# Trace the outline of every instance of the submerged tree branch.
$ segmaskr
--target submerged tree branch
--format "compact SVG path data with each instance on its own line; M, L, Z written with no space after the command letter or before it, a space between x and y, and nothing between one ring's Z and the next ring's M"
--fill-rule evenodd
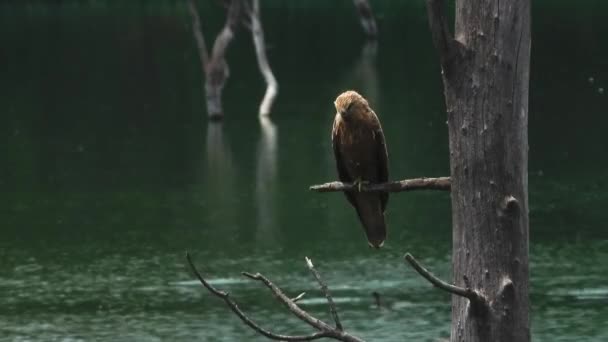
M294 301L284 294L282 290L274 284L267 278L259 273L253 274L246 272L241 273L248 278L262 282L273 294L277 300L281 302L298 318L316 329L324 331L328 331L333 329L332 327L319 319L312 316L298 306Z
M273 103L278 91L278 83L273 73L267 58L263 27L261 21L259 0L252 0L253 4L251 8L247 6L250 19L250 27L252 34L259 69L263 76L267 85L265 94L259 108L259 115L266 116L270 114Z
M418 262L411 254L407 253L404 258L417 272L427 280L434 286L445 291L453 294L459 296L467 298L474 304L481 304L485 303L485 298L479 293L468 285L466 288L456 286L448 283L440 279L431 273L425 268L418 263Z
M235 301L231 299L228 293L219 290L212 286L201 274L194 265L188 251L186 255L190 267L195 275L206 289L214 295L222 299L231 310L246 324L260 334L270 339L282 341L310 341L322 338L329 338L346 342L364 342L363 340L331 326L324 322L314 317L307 312L301 309L295 302L303 296L303 293L293 299L286 296L282 290L265 277L258 273L254 274L243 272L243 275L251 279L260 281L269 288L276 298L285 305L294 315L319 331L308 335L282 335L271 332L261 327L253 321L240 309Z
M310 186L309 190L320 192L356 191L367 192L401 192L417 190L435 190L450 191L451 185L450 177L441 177L437 178L419 178L376 184L362 183L359 188L359 184L351 183L333 182L317 185Z
M343 327L340 321L336 306L330 293L328 287L324 282L312 263L311 259L307 257L305 259L308 267L311 272L316 279L320 286L321 290L324 294L328 302L329 308L330 308L330 312L333 318L336 325L336 330L342 331Z
M217 297L221 298L234 313L246 324L260 334L271 339L281 341L309 341L329 336L327 332L319 332L311 335L293 336L282 335L273 333L261 327L250 319L238 306L237 303L230 298L228 293L218 290L206 281L194 265L192 261L189 253L186 253L187 260L193 272L205 288Z

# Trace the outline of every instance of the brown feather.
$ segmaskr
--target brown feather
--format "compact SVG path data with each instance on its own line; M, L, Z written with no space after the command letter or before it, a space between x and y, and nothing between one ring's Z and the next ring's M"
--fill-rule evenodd
M348 91L338 96L335 102L337 112L334 122L332 133L332 140L338 175L342 182L352 182L359 180L375 183L388 182L388 156L383 132L378 118L364 98L354 91ZM355 191L345 192L346 197L356 210L371 245L375 247L381 247L386 237L386 227L384 219L384 213L388 200L388 193L360 193Z

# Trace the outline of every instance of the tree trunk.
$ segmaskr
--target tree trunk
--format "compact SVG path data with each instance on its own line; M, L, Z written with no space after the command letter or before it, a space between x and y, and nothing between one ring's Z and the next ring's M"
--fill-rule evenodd
M275 98L278 92L278 84L270 66L266 53L266 48L260 13L260 9L259 0L252 0L252 7L249 12L249 16L251 21L251 30L259 69L265 79L267 86L265 94L259 108L259 116L269 116ZM262 119L262 123L271 123Z
M206 78L205 81L205 91L208 114L209 119L215 120L223 118L222 93L225 83L229 76L229 67L225 57L227 49L233 38L238 25L240 18L241 0L230 0L225 25L217 36L212 49L211 57L205 69Z
M229 67L225 59L226 51L233 38L240 19L241 0L228 0L225 4L228 8L226 20L225 24L215 40L212 51L211 56L209 56L204 38L202 32L200 18L194 0L188 0L187 6L191 17L193 33L196 41L202 68L205 74L205 94L208 116L210 120L220 120L223 116L222 97L222 93L225 83L229 76Z
M530 2L526 0L501 1L497 0L456 0L455 39L447 27L443 0L428 0L428 11L434 42L438 50L441 62L448 119L452 189L453 249L453 283L475 289L486 298L483 302L475 303L458 296L453 296L451 341L500 341L517 342L530 340L528 284L528 180L527 176L528 146L527 132L530 55Z

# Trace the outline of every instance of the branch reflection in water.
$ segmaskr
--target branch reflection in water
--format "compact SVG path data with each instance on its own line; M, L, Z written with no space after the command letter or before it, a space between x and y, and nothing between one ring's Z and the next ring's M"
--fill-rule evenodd
M207 126L206 149L205 174L207 187L204 191L206 211L207 215L212 219L208 222L213 226L204 228L209 229L212 235L223 233L228 235L228 230L237 227L236 216L232 213L224 209L237 206L235 195L236 191L235 185L236 173L232 150L224 135L224 127L221 122L208 122Z
M276 245L277 234L279 234L277 224L276 202L275 201L278 194L276 185L277 183L277 153L278 133L276 125L266 116L259 116L261 132L257 147L256 174L256 185L255 194L257 210L257 223L256 238L257 246L263 247L269 245Z

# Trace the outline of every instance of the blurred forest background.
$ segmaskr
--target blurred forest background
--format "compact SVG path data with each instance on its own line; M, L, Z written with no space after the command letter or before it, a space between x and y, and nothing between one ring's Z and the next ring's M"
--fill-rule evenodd
M402 254L409 250L440 277L450 279L451 232L449 194L430 192L394 194L386 211L390 237L384 250L369 250L356 217L342 195L309 193L307 186L336 179L330 137L334 98L342 91L353 88L367 97L382 120L389 150L391 179L449 175L448 140L439 63L432 45L423 1L371 0L379 30L377 43L367 42L351 0L261 1L269 62L281 87L269 121L258 119L258 107L265 90L248 29L239 29L227 55L230 71L223 98L225 119L221 123L207 122L204 93L204 79L185 1L7 1L0 8L0 341L41 341L221 341L264 340L238 321L221 302L203 290L185 266L184 250L189 250L218 287L228 290L260 324L284 333L306 333L310 330L285 312L261 286L239 276L241 271L262 272L294 296L306 290L302 305L316 316L327 317L325 301L303 263L304 256L311 257L332 289L344 324L353 333L373 341L417 340L430 341L449 335L450 295L437 291L402 263ZM529 186L530 204L532 333L535 341L608 341L608 229L607 137L608 111L608 1L534 0L532 16L532 55L529 122L530 154ZM197 1L204 37L210 45L225 21L225 10L214 0ZM376 308L371 294L381 292L385 307Z

